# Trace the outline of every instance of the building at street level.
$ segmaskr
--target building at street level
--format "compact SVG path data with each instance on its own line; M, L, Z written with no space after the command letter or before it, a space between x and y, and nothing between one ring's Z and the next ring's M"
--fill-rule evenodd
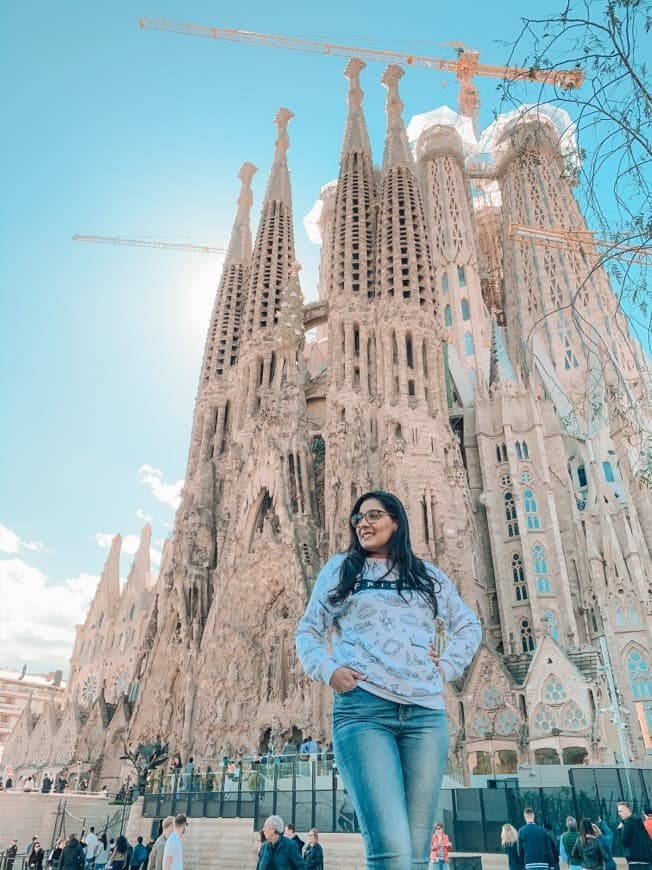
M651 372L648 360L630 331L591 241L559 243L558 232L587 230L573 191L575 157L564 113L544 106L500 116L478 139L469 120L445 108L415 117L405 128L397 66L385 70L387 129L382 162L374 162L363 110L362 60L347 64L348 104L337 181L324 185L307 227L322 248L318 302L303 304L288 163L290 110L279 109L273 160L255 238L250 229L252 164L242 165L240 199L210 322L199 380L183 497L155 588L144 581L134 601L138 625L127 638L119 676L101 669L96 646L75 646L68 699L77 741L87 740L99 777L114 764L123 736L133 744L159 738L208 765L237 751L266 750L307 733L329 739L330 691L309 681L296 660L292 636L322 562L347 545L349 506L366 489L392 490L406 503L415 551L442 567L483 621L484 643L465 676L447 688L452 760L471 774L513 773L519 764L642 763L652 750L651 594L652 497L642 480L651 461ZM101 635L100 607L94 602L86 633ZM110 595L102 611L109 620L126 606ZM83 691L95 675L96 695Z

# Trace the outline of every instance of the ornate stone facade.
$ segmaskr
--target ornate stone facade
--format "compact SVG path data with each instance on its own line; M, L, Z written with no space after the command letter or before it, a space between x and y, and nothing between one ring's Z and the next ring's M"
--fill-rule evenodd
M64 720L71 729L91 696L90 679L105 687L76 733L99 734L104 715L108 730L135 743L159 737L211 764L224 754L268 748L305 732L328 739L329 691L308 681L294 656L293 633L321 562L346 546L349 505L365 489L380 487L395 491L407 505L415 549L447 571L484 624L484 644L465 676L447 689L452 729L452 755L467 772L514 773L518 763L643 761L652 744L652 676L650 668L652 498L636 477L650 440L650 368L629 330L589 240L581 251L527 241L527 227L585 230L567 170L568 155L553 116L542 109L499 118L477 141L464 121L447 109L429 113L410 143L402 117L398 66L386 69L387 129L382 168L375 168L362 107L361 60L349 62L348 113L337 181L323 187L318 221L322 242L319 301L304 307L295 255L290 177L287 163L289 110L279 110L273 163L254 245L249 227L253 165L243 165L237 214L209 328L200 377L184 492L156 589L139 580L119 607L110 558L85 628L78 635ZM138 625L112 627L118 653L99 666L106 652L101 613L123 614L127 604ZM102 732L105 769L117 746Z

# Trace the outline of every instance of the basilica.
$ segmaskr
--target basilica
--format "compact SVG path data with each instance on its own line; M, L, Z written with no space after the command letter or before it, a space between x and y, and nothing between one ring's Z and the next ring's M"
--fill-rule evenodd
M484 642L465 675L447 687L451 764L466 780L472 774L514 774L523 764L643 764L652 751L651 613L652 609L652 494L643 481L652 459L652 369L629 328L573 193L578 162L568 115L552 106L520 107L478 134L469 119L443 107L404 121L398 65L385 69L387 135L380 164L374 162L363 109L362 60L347 63L347 110L337 180L325 183L304 226L322 251L317 302L304 304L294 240L295 227L288 156L291 110L278 110L272 165L255 237L250 230L252 164L240 168L241 192L207 335L197 394L184 490L158 579L150 574L148 527L126 584L120 589L116 537L85 623L77 632L63 707L25 713L5 749L5 761L24 772L64 769L76 758L96 783L119 778L125 747L158 739L208 765L225 756L277 747L308 734L329 740L330 691L306 678L295 656L293 634L322 563L347 546L349 509L359 494L371 489L390 489L406 504L415 552L441 566L482 620Z

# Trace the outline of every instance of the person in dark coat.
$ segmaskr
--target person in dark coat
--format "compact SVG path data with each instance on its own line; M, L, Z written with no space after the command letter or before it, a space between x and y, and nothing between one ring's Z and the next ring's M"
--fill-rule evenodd
M652 841L649 836L642 819L633 815L630 803L621 800L617 805L618 814L621 820L618 826L628 866L632 870L648 870L648 866L652 863Z
M63 849L59 862L58 870L84 870L85 864L85 851L74 833L69 835L68 840Z
M524 870L524 864L518 850L518 832L511 824L507 823L502 826L501 833L501 847L503 852L507 855L509 870Z
M595 831L600 829L595 828L590 819L585 818L581 820L579 828L579 837L574 846L572 852L572 857L580 860L581 866L585 870L603 870L609 859L609 854L605 847L601 837L595 835Z
M550 865L556 870L560 870L560 854L559 849L553 830L552 825L548 822L544 822L543 826L550 840L554 863Z
M284 827L283 820L278 816L270 816L266 821L263 829L266 840L262 845L258 858L257 870L305 870L305 864L295 843L283 835Z
M14 838L10 847L6 850L5 855L6 866L7 870L13 870L14 864L15 859L18 851L18 842L16 838Z
M45 857L45 853L39 842L36 842L33 847L30 853L29 860L27 865L30 870L43 870L43 865Z
M296 843L300 854L302 854L305 844L305 843L299 836L296 832L294 826L290 823L286 823L284 833L286 837Z
M318 832L316 828L312 828L309 832L308 837L308 844L304 847L303 856L306 870L324 870L324 859L322 846L318 841Z
M524 811L525 825L521 827L518 833L518 850L525 866L525 870L547 870L554 865L555 861L550 839L544 828L535 823L535 814L533 809L528 807Z

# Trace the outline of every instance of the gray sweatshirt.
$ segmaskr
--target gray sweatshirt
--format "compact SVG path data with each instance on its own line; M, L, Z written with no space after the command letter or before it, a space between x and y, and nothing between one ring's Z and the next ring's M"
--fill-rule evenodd
M443 682L439 672L427 654L428 642L435 639L435 621L430 606L415 592L403 590L403 599L392 586L395 575L384 576L387 569L386 560L368 559L360 578L362 587L337 604L329 603L328 596L339 583L339 571L346 554L338 554L329 560L320 572L305 613L296 630L296 649L303 666L310 677L328 684L337 667L347 666L362 672L368 679L358 681L359 687L379 696L402 703L410 703L434 709L444 709ZM464 604L450 579L432 564L425 562L426 569L442 586L437 595L438 615L444 622L448 643L439 660L447 680L456 679L471 660L481 640L481 628L477 616ZM331 628L331 652L327 640Z

